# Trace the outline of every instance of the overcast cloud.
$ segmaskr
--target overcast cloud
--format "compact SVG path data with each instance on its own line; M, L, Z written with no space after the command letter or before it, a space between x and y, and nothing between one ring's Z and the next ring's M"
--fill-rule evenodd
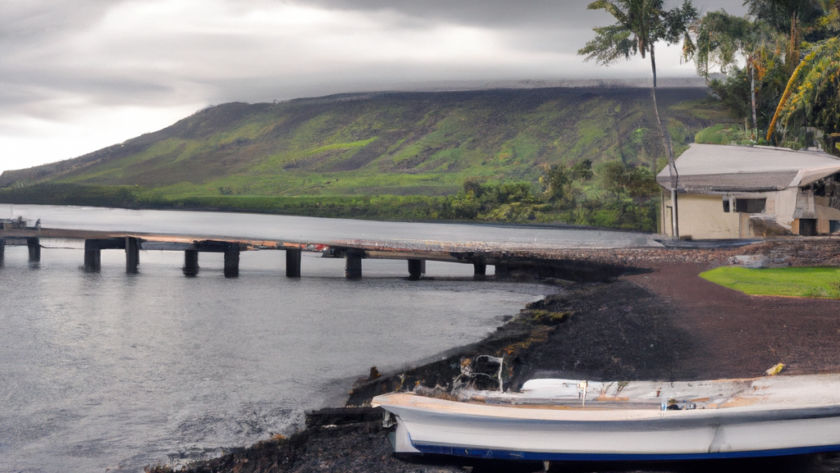
M3 0L0 8L0 172L74 157L168 125L207 105L235 101L259 102L354 91L462 87L502 81L649 77L649 64L640 58L604 68L585 62L575 53L592 36L591 27L612 22L606 13L585 10L589 0L317 0L303 1L233 0ZM657 64L662 77L693 77L693 64L680 65L678 47L660 49ZM739 1L695 0L695 5L707 11L725 7L731 13L744 13Z

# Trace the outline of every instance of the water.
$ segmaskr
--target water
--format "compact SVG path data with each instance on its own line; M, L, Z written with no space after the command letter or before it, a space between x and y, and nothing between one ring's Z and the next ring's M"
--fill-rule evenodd
M652 240L653 235L639 233L587 228L532 227L438 223L378 222L372 221L235 213L217 213L186 211L131 210L98 208L0 204L0 218L24 217L33 221L40 218L43 227L88 230L191 235L209 237L228 237L250 239L279 240L326 244L350 240L367 240L396 243L435 243L455 246L472 245L490 245L498 249L535 248L548 248L552 249L584 247L612 248L662 246Z
M472 266L429 262L426 274L438 280L406 281L406 261L365 260L364 280L351 282L343 278L343 261L304 253L301 280L285 279L283 251L243 252L239 279L225 279L221 254L201 254L199 277L186 279L181 273L182 253L141 251L140 274L125 275L123 251L102 251L102 273L92 275L81 271L82 253L78 242L43 240L42 263L30 266L25 247L6 247L5 265L0 271L0 471L53 472L140 471L146 465L158 462L171 464L221 454L220 447L248 445L277 433L290 433L301 426L304 410L342 403L353 378L365 375L373 364L386 371L419 361L453 347L476 341L500 325L502 316L516 313L526 302L538 299L550 289L539 285L471 281Z

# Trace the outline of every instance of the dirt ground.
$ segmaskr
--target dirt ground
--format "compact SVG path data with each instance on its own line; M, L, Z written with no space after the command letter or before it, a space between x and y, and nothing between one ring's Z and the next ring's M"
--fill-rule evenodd
M561 377L615 380L687 380L761 376L767 369L780 362L785 364L784 375L840 371L840 300L825 300L751 296L710 283L698 276L708 265L689 263L666 263L652 266L649 273L623 276L617 282L577 286L565 293L547 298L538 309L573 312L572 318L552 333L547 343L535 346L519 356L512 388L533 377Z
M752 296L714 284L699 277L699 273L707 269L700 265L673 263L655 267L653 273L624 278L655 294L674 311L671 318L675 326L689 333L694 343L702 347L703 359L688 357L679 362L686 375L697 372L702 378L758 376L778 362L786 364L783 374L799 374L840 371L840 300L809 299L780 297Z

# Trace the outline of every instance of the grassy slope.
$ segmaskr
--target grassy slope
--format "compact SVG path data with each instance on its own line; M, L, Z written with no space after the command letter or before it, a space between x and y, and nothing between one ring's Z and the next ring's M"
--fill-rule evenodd
M705 279L728 288L740 291L750 295L785 296L823 298L840 298L840 269L834 268L783 268L751 269L739 267L720 267L713 270L705 272L699 275Z
M0 178L0 187L19 188L0 192L0 202L36 198L42 203L96 203L76 198L87 191L119 206L119 195L129 192L134 205L165 202L270 211L293 202L347 202L348 197L421 195L426 196L453 195L468 177L478 177L492 182L537 181L542 165L591 159L596 163L621 158L626 164L655 166L653 156L662 154L658 138L651 130L654 122L647 89L533 89L438 93L399 93L337 96L272 104L225 104L201 111L167 128L76 159L26 170L6 172ZM677 148L692 140L698 129L727 120L725 108L698 89L665 89L659 92ZM108 187L82 190L77 185ZM54 186L28 187L40 183Z

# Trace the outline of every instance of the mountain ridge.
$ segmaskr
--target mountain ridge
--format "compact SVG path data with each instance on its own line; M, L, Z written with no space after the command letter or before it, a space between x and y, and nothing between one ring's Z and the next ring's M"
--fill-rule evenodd
M7 171L0 175L0 188L44 182L74 182L78 184L160 186L182 183L201 184L241 174L332 174L356 171L380 160L373 172L408 175L451 172L466 165L461 157L469 155L477 174L489 178L534 180L536 174L501 162L502 172L484 172L476 158L501 157L524 152L531 164L543 165L566 160L618 158L632 164L642 164L637 152L625 143L635 130L646 130L648 154L657 150L648 110L649 92L642 88L588 88L503 89L444 92L383 92L340 94L270 103L231 102L203 109L165 128L72 159L25 169ZM667 116L690 130L719 121L722 115L713 105L705 107L717 114L713 121L682 111L675 120L672 105L682 102L680 96L699 101L707 93L702 89L663 89L660 93ZM581 130L579 119L593 121L586 111L602 107L601 134L589 122L587 130ZM587 138L559 136L552 126L565 124L579 134L601 135ZM576 154L558 148L547 150L559 137L564 145L580 145ZM133 169L128 176L102 168L121 161L125 171ZM215 138L215 142L191 156L188 148ZM277 167L266 166L265 160L277 152L287 154L276 161ZM612 146L604 144L604 134L612 131L616 135ZM459 180L442 179L455 189ZM308 126L310 137L297 136ZM575 117L562 117L570 111L581 113ZM470 122L465 127L459 126L458 120ZM446 159L445 153L462 155ZM169 139L171 147L159 146ZM160 168L169 168L169 172L160 173ZM397 157L389 162L383 156ZM231 139L217 136L228 133Z

